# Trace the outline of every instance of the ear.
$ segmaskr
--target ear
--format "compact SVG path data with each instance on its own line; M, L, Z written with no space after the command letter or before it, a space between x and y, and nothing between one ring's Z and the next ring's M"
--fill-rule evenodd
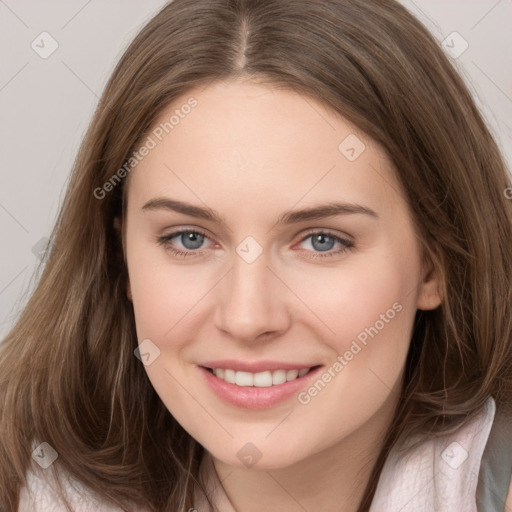
M427 262L426 262L423 280L420 286L417 301L417 309L424 310L432 310L437 308L442 303L443 297L441 285L442 283L442 279L440 271L435 267L429 257Z

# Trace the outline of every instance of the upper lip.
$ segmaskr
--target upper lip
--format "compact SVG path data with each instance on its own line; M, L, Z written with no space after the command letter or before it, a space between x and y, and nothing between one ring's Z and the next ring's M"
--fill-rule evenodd
M217 368L228 369L232 369L236 371L244 371L254 373L266 371L273 371L282 369L285 370L309 368L319 365L313 364L309 365L301 363L294 363L275 361L253 361L231 360L225 359L223 360L207 361L200 364L200 366L212 369Z

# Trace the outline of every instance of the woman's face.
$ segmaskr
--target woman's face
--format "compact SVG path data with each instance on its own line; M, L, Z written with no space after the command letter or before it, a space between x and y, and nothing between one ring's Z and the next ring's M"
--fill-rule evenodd
M218 459L235 466L283 467L332 447L395 407L416 310L437 308L436 282L422 265L422 255L407 203L384 151L349 123L307 96L262 85L237 82L217 82L203 90L195 89L178 100L161 115L140 153L141 160L129 176L126 242L129 289L132 298L141 353L149 379L169 411L190 434ZM209 368L221 368L216 377Z

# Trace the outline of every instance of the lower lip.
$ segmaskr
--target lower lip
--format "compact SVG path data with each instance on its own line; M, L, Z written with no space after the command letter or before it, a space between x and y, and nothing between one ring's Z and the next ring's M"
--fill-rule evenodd
M240 386L229 383L217 377L204 367L198 366L206 381L210 388L222 399L226 402L239 408L252 409L264 409L272 407L284 401L293 395L297 394L321 369L321 366L315 367L302 377L281 384L268 387Z

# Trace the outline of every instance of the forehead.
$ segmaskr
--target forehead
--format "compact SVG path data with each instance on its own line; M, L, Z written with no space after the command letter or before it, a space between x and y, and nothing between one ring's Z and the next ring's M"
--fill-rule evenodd
M131 173L129 195L139 204L155 195L181 195L183 199L213 203L242 196L251 204L267 207L283 201L290 207L302 198L312 201L318 199L362 201L370 198L376 207L384 208L389 196L400 191L392 166L381 147L337 113L323 106L313 98L269 85L244 82L218 82L205 87L193 89L177 99L162 112L152 127L146 140L152 148ZM381 195L386 188L387 199Z

